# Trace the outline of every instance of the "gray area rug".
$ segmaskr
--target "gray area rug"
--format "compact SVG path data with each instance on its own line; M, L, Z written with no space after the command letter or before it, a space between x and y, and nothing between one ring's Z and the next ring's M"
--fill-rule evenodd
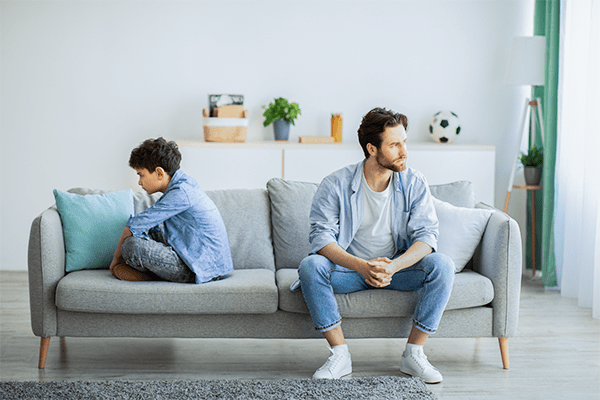
M417 378L391 377L376 377L372 378L357 378L337 380L287 379L272 381L239 380L159 381L59 382L0 382L0 399L135 399L283 399L287 400L300 399L384 399L421 400L437 399L422 380Z

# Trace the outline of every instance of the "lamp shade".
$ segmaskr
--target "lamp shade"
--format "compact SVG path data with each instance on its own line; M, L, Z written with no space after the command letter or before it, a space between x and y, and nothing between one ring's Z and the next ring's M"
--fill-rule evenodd
M508 70L506 78L506 83L512 85L544 85L545 57L545 37L539 36L532 36L528 37L517 37L513 39L511 52Z

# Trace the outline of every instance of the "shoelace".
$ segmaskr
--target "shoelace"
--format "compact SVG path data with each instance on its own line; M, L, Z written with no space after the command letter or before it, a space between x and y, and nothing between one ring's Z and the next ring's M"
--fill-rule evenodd
M422 351L418 351L416 355L411 353L411 356L423 371L428 367L429 367L437 371L437 369L430 364L426 355Z
M337 355L331 350L330 349L331 354L327 361L326 362L319 370L326 370L333 371L337 365L343 357L343 354L339 354Z

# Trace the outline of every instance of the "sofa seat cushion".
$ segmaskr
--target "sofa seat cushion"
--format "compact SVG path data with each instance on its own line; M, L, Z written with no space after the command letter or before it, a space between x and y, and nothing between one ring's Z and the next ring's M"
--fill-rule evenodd
M265 269L235 270L222 280L200 284L184 284L161 281L145 282L129 282L117 280L108 270L88 270L69 273L58 283L56 291L56 304L58 308L66 311L100 313L131 314L267 314L276 312L278 307L278 295L273 271Z
M399 291L380 289L375 289L346 294L335 294L341 316L347 318L392 317L412 317L417 300L418 291ZM485 276L468 269L455 275L454 286L446 310L461 309L482 306L490 303L494 296L492 282ZM276 277L279 294L279 307L284 311L303 314L310 314L301 291L293 292L289 290L290 285L298 278L297 269L281 269L276 272Z

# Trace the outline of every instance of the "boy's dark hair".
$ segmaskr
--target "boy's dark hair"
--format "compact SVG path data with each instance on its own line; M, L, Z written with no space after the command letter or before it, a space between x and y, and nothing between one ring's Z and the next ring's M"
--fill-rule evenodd
M393 111L378 107L371 110L363 117L361 124L358 130L358 136L359 142L364 152L365 158L369 158L370 155L367 149L367 144L370 143L380 150L382 139L382 133L389 127L395 127L402 124L407 131L408 129L408 120L406 116L402 114L393 112Z
M167 142L164 138L160 137L157 139L150 139L146 140L136 148L132 150L129 161L130 168L145 168L151 173L155 171L157 167L161 167L171 177L180 168L181 156L178 146L174 141Z

